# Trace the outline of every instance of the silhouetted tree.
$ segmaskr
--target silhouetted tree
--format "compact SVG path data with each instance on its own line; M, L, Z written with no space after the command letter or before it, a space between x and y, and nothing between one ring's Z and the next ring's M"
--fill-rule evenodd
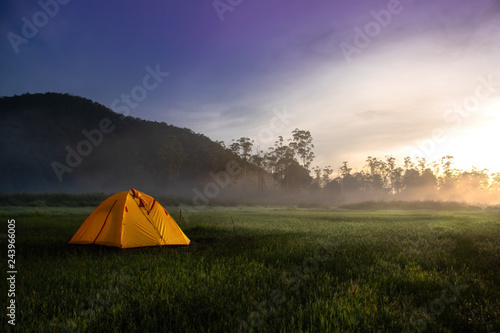
M242 137L237 140L232 140L234 141L230 146L230 150L234 153L238 155L243 161L243 167L245 183L246 185L247 181L247 169L253 145L253 141L249 138L245 137Z
M324 167L322 171L323 171L321 178L321 182L323 187L330 183L330 176L333 172L333 169L331 169L331 166L327 165L329 166Z
M361 182L363 177L361 173L356 173L355 175L347 174L342 177L342 183L341 181L342 189L343 193L357 192L361 190L362 188L362 184Z
M407 169L404 174L403 179L405 186L406 191L410 191L418 189L419 185L419 181L420 173L416 170L412 168L411 169Z
M318 166L317 166L313 168L313 171L315 176L313 180L313 184L320 188L321 188L321 168Z
M306 189L311 183L312 178L309 173L309 171L302 166L295 160L291 160L291 161L286 167L285 173L285 177L283 178L282 182L287 189Z
M458 182L458 188L461 190L466 191L470 193L486 190L489 186L490 178L487 169L479 170L474 167L469 171L465 171L461 173L460 178Z
M393 195L400 193L404 187L403 174L403 168L399 167L396 167L396 159L392 156L386 156L386 172L388 179L389 183L387 187L390 189L390 193Z
M168 185L171 186L177 182L179 175L181 167L187 156L187 155L184 151L182 144L178 141L176 137L170 134L165 142L157 152L157 155L161 162L165 167L167 171L168 175Z
M366 184L365 187L373 192L380 192L384 190L386 183L385 163L381 160L370 156L369 155L366 161L367 163L366 167L367 171L365 180Z
M294 162L296 162L293 157L294 157L294 153L289 146L283 144L284 140L282 136L279 136L273 148L270 148L270 153L274 155L275 163L275 175L279 183L286 188L289 188L289 183L290 177L287 177L287 173L290 171L289 166Z
M348 163L349 162L345 161L342 164L341 168L340 166L340 174L342 178L343 178L351 173L352 170L353 169L348 167Z
M342 197L342 191L341 180L340 178L336 178L327 184L326 185L323 191L327 197L334 201L340 201Z
M250 161L252 164L256 166L257 170L257 174L258 190L259 192L263 192L265 184L264 179L264 174L265 158L263 154L263 151L258 151L258 153L254 155L251 156Z
M304 168L308 170L310 165L314 159L315 156L312 150L315 147L312 143L313 139L309 131L301 130L300 131L297 127L292 133L293 138L292 141L289 145L290 149L292 150L294 154L298 155L301 161Z

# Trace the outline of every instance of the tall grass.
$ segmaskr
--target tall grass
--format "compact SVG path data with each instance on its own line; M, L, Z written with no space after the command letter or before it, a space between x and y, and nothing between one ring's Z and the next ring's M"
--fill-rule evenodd
M148 332L225 332L250 331L295 332L362 331L473 331L492 332L500 330L500 217L498 213L483 211L346 211L244 207L214 208L190 212L184 206L182 228L193 244L183 247L158 247L123 250L97 246L71 246L66 244L90 211L82 208L39 209L1 208L1 219L16 218L18 277L17 285L18 319L17 331L32 332ZM168 207L169 212L179 221L178 208ZM3 315L2 329L10 330Z

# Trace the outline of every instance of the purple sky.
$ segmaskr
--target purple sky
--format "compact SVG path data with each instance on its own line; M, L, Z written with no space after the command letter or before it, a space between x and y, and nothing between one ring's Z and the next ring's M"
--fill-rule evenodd
M345 159L359 169L368 155L382 157L392 153L402 163L402 156L419 155L433 161L448 153L455 156L458 167L469 168L473 165L500 172L500 158L494 149L500 140L500 0L465 1L407 0L399 1L295 0L229 0L196 2L186 1L86 1L68 0L12 1L0 3L0 26L2 38L0 45L0 95L7 96L29 92L65 92L86 97L119 111L127 108L132 116L169 123L205 134L214 140L226 141L243 136L252 137L263 150L273 143L269 135L289 137L294 128L310 130L315 140L317 158L313 165L331 165L336 169ZM157 69L161 72L156 80L146 75ZM122 95L130 95L129 103L122 99Z

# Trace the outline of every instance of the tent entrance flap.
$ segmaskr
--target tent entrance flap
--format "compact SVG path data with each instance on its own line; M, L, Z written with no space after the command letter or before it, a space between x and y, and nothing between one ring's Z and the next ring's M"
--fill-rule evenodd
M113 208L118 200L115 200L115 201L109 210L109 211L101 228L101 229L98 234L95 238L93 244L95 244L95 241L98 239L108 220L108 218L110 214L113 209Z

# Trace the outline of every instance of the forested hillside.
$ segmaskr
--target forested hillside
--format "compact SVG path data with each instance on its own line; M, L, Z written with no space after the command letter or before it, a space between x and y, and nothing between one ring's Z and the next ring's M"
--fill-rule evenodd
M204 135L195 133L190 129L121 115L91 100L66 94L46 93L0 98L0 111L1 117L0 130L1 136L0 145L1 153L0 192L86 192L101 191L108 193L135 187L148 191L161 192L187 190L181 184L195 185L207 178L210 171L216 172L225 168L228 161L238 159L231 151L214 142Z

